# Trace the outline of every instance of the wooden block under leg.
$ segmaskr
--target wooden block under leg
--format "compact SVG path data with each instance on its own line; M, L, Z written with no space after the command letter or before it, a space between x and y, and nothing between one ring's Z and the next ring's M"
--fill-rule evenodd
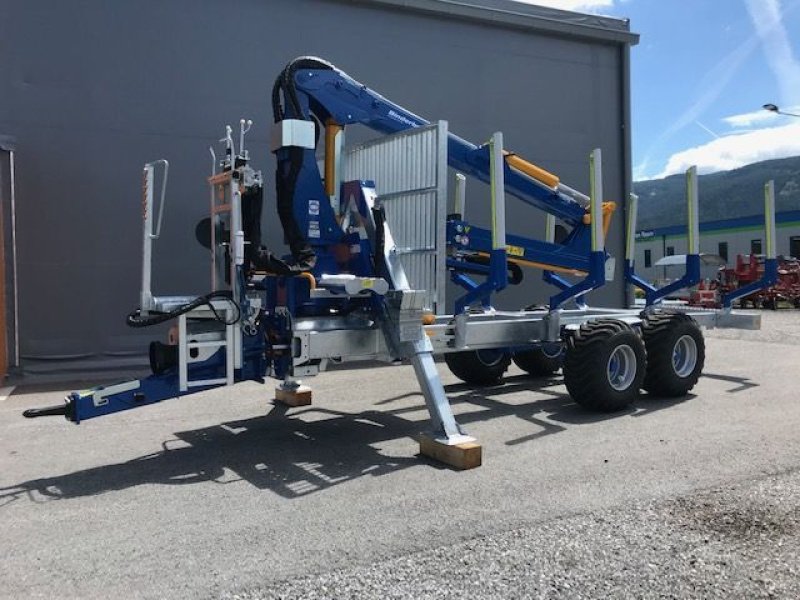
M291 407L306 406L312 404L312 390L309 386L303 385L293 388L285 388L279 385L275 391L275 400Z
M421 434L419 438L420 450L420 454L449 465L458 469L470 469L479 467L482 463L482 446L476 442L468 442L452 445L448 445L441 442L426 434Z

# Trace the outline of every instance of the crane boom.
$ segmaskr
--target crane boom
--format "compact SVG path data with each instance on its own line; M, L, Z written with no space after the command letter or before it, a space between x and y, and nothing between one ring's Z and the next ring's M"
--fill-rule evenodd
M314 57L303 57L292 61L277 78L273 91L273 110L276 123L286 120L312 121L317 124L317 138L322 127L342 127L358 123L383 134L391 134L428 125L428 121L377 93L327 62ZM294 259L303 266L313 266L306 261L314 254L310 247L334 243L338 233L333 212L329 211L314 148L276 147L278 162L276 181L279 213ZM505 152L504 176L506 192L580 230L587 224L587 198L559 181L558 177L509 152ZM490 155L488 143L477 145L451 133L448 139L448 164L459 171L486 183L490 183ZM308 201L322 208L320 234L311 241L303 234L309 213ZM578 242L582 237L579 230L571 237Z

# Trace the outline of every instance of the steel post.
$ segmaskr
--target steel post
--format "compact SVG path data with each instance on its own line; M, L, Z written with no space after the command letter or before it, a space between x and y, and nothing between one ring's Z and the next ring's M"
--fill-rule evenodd
M475 438L466 435L456 421L442 384L433 356L433 347L426 335L421 340L404 344L410 356L413 367L431 418L433 433L436 440L447 445L452 445L475 441Z

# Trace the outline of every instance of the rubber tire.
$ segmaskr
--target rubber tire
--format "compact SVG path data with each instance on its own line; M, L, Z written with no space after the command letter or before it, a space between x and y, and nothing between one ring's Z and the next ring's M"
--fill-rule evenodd
M653 396L668 398L683 397L695 386L702 372L705 356L705 345L701 329L691 316L678 312L659 312L647 316L642 322L642 335L647 352L648 362L643 388ZM684 335L689 335L694 339L697 349L697 362L692 372L687 377L680 377L675 371L673 364L673 353L676 342Z
M541 347L536 349L515 353L512 359L515 364L521 369L531 375L536 376L548 376L554 374L562 367L564 359L564 354L563 349L557 356L548 356Z
M640 388L646 372L647 357L643 341L631 327L624 322L613 319L599 319L582 324L579 329L567 338L566 353L563 366L564 380L568 391L575 402L590 410L600 412L617 412L625 409L638 398ZM628 345L634 352L636 359L636 373L629 387L624 390L617 390L612 387L608 378L608 363L613 350L622 345Z
M511 360L509 353L500 351L486 350L482 351L467 351L448 353L444 354L446 364L454 375L466 383L477 385L488 385L498 382L509 367ZM488 353L498 352L498 358L490 360Z

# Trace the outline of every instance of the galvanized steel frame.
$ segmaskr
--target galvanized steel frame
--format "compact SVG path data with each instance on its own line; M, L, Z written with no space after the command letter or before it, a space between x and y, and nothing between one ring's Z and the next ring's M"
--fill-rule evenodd
M617 319L635 327L643 322L642 310L637 309L589 308L559 311L553 314L545 310L527 311L491 311L480 314L470 314L461 323L452 315L439 315L433 324L424 326L424 332L431 344L432 354L438 354L467 350L500 349L523 349L544 343L560 341L565 331L576 329L584 323L601 318ZM303 319L299 319L294 330L294 346L303 349L294 362L299 366L318 359L330 359L343 362L375 361L391 361L395 359L387 345L382 331L378 327L361 329L309 330L302 327ZM756 330L760 328L761 314L723 311L671 306L672 310L679 310L690 316L701 326L708 328L730 328ZM456 342L459 335L464 343Z
M396 245L393 253L398 256L412 288L426 291L430 294L431 308L438 315L446 311L446 236L448 173L448 122L440 121L435 124L407 130L372 140L354 147L345 154L343 170L345 181L359 180L375 182L378 202L385 208L387 221ZM426 272L427 265L421 260L414 260L420 255L432 255L433 273ZM412 143L419 139L423 147L409 153L409 139ZM433 198L433 210L425 210L426 196ZM405 201L409 201L407 206L398 206Z

